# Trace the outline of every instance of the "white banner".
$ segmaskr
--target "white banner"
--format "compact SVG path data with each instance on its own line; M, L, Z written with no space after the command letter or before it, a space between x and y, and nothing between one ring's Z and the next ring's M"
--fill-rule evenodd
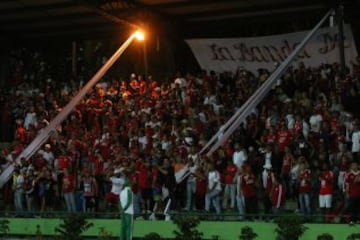
M296 32L285 34L259 37L243 38L213 39L190 39L186 41L192 50L201 67L206 70L213 70L216 72L221 72L228 71L235 72L241 67L254 72L261 67L271 71L275 69L275 63L280 63L288 56L303 39L308 32ZM338 31L337 27L321 28L308 43L304 49L295 60L294 65L298 62L302 62L307 66L318 66L322 63L330 63L339 62ZM347 64L357 56L357 52L350 25L344 25L345 49L345 59Z

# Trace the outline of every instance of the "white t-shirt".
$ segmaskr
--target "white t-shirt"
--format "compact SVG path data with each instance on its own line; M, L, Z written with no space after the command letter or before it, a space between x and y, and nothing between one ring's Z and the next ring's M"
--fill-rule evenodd
M295 120L292 114L288 114L286 117L287 124L287 128L289 129L293 129L295 122Z
M171 145L171 141L167 140L163 140L161 143L162 150L167 151L171 148L172 144Z
M207 95L209 96L205 96L203 104L206 105L211 105L215 103L216 103L216 96L214 95Z
M110 180L112 183L112 185L111 192L117 195L119 195L123 188L123 186L125 181L123 177L118 178L116 177L111 177Z
M265 161L264 165L272 165L271 162L272 156L272 152L266 152L265 155Z
M303 121L302 124L303 128L302 132L305 139L308 139L309 131L309 124L305 121Z
M239 170L242 167L243 163L243 162L247 160L247 155L245 151L243 150L239 150L241 151L235 151L233 154L233 162L238 168Z
M355 132L353 132L351 140L352 142L352 151L353 153L358 152L360 151L360 132L359 130Z
M55 158L52 152L48 152L44 151L42 155L42 156L47 162L50 166L53 166L53 161L54 163Z
M16 191L23 191L23 185L25 180L23 176L21 175L20 175L16 177L16 185L15 187Z
M220 173L219 175L218 171L215 170L208 173L208 189L212 189L216 183L216 187L213 189L216 190L221 191L222 187L221 189L220 178Z
M181 78L176 78L174 82L175 84L179 84L180 88L186 88L187 84L187 82L185 78L183 78L179 77Z
M140 143L141 147L141 149L145 149L146 145L148 144L148 140L147 136L143 135L145 136L142 136L138 138L138 142Z
M315 114L317 115L312 115L309 120L311 129L312 132L319 133L320 131L321 124L322 120L323 120L321 115L319 114Z
M36 114L37 113L33 112L34 113L28 112L26 115L24 122L24 128L27 129L28 129L30 124L34 125L36 128L37 124L37 119Z

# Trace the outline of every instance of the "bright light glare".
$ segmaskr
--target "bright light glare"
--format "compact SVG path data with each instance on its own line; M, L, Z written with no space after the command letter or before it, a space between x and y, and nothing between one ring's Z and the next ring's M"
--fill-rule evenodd
M135 37L138 39L136 40L143 41L145 38L144 33L142 31L138 30L139 31L135 32Z

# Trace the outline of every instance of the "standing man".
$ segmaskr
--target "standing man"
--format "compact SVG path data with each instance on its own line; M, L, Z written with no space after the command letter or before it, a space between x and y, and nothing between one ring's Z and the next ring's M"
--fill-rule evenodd
M223 205L223 209L228 209L228 204L230 198L230 207L232 210L235 206L236 198L236 180L233 180L236 178L236 174L238 170L237 166L229 159L227 164L225 172L225 185L222 204Z
M63 194L68 212L72 212L72 213L76 212L76 204L74 192L75 192L75 179L74 175L70 174L68 169L66 167L64 170L63 183L62 191L63 189Z
M18 175L15 174L13 178L13 182L14 198L14 203L16 214L22 213L23 212L23 208L24 190L25 174L26 170L25 169L22 169L18 170Z
M324 217L324 220L327 220L327 214L329 214L332 206L333 185L334 183L334 176L333 172L329 169L329 164L325 162L322 167L323 167L323 171L320 174L319 179L320 183L319 200L319 206Z
M220 215L221 213L221 209L219 196L221 192L222 189L220 181L220 176L219 171L215 170L214 165L213 163L209 163L208 168L208 172L207 176L208 180L207 192L205 196L205 211L209 213L211 204L212 203L215 209L217 214Z
M108 210L113 210L113 208L117 209L117 207L119 196L120 193L123 188L124 181L123 168L118 168L114 170L114 171L112 175L111 172L108 173L107 178L111 183L112 184L111 189L111 191L105 195L105 201L107 205L108 206L106 206Z
M120 240L132 240L133 224L134 207L133 202L133 193L131 189L131 185L130 180L126 178L124 183L124 187L120 193L120 202L119 206L121 213L122 211L121 220L121 225Z
M247 155L246 151L241 143L236 143L234 147L235 150L232 157L233 157L233 162L237 167L238 169L242 169L241 168L243 164L247 159Z
M350 166L350 171L347 176L345 182L345 192L349 200L349 203L348 210L351 214L351 222L354 223L360 220L360 175L359 166L357 162L352 162Z

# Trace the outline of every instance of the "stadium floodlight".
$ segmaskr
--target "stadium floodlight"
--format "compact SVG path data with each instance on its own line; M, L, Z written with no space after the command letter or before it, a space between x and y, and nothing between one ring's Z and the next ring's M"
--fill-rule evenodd
M134 35L135 36L137 40L142 41L146 40L145 39L145 36L143 31L139 30L135 32Z

